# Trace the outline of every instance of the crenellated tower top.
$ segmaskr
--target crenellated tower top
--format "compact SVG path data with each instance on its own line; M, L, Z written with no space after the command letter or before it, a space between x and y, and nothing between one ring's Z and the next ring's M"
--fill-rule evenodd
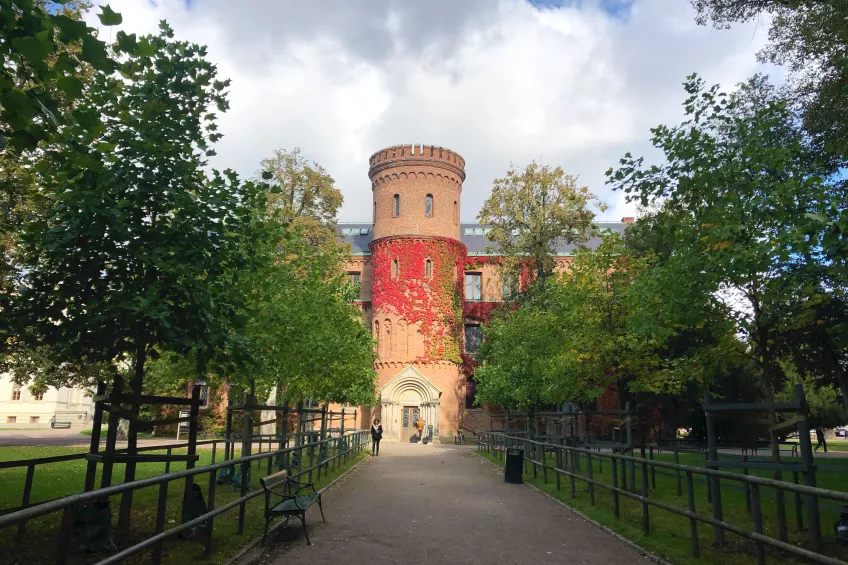
M461 182L465 180L465 174L464 169L465 161L459 154L449 149L432 145L422 145L411 144L409 145L398 145L386 148L376 152L369 158L369 176L372 180L382 172L390 168L407 165L415 166L421 164L443 168L458 176Z

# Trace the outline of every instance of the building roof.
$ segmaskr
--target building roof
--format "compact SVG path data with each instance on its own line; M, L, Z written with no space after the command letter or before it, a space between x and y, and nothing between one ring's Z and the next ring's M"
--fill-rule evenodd
M340 238L351 245L351 252L355 255L370 254L369 244L373 238L373 225L368 223L339 223L338 230ZM472 223L462 223L460 227L460 241L466 245L469 255L482 255L497 254L487 250L493 244L489 242L486 235L491 227L482 224ZM613 222L599 221L595 223L601 231L614 231L622 234L628 223L620 222ZM563 256L574 255L576 251L575 246L563 244L557 247L557 255ZM600 237L595 237L586 242L585 246L590 249L596 249L601 241Z

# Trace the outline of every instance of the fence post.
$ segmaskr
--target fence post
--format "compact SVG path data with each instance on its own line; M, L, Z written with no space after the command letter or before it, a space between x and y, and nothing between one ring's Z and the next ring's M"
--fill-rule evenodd
M192 391L190 411L189 432L187 451L187 456L194 456L196 453L196 445L198 429L198 423L200 399L200 384L194 384ZM187 514L189 506L189 502L193 496L192 491L192 487L194 478L191 475L186 478L184 486L182 517L182 523L188 519ZM186 463L186 470L193 469L195 465L194 461L190 459Z
M99 452L99 446L101 433L103 414L103 402L99 401L95 403L95 409L93 417L92 430L89 453L95 454ZM87 492L93 490L96 476L96 469L97 465L96 461L88 461L87 465L84 491ZM106 392L106 384L102 381L98 381L96 392L96 396L103 396Z
M216 487L216 474L213 470L209 475L208 490L208 510L209 512L213 511L215 507ZM212 554L212 545L213 531L214 515L206 521L206 535L204 551L204 555L208 557ZM269 457L269 461L274 458Z
M650 532L649 517L649 506L647 502L643 500L642 507L642 520L643 532L646 537ZM642 497L646 499L648 496L648 465L644 461L641 465L642 476L641 480L642 492Z
M159 491L158 496L156 522L154 534L158 534L164 532L165 517L167 501L167 494L168 482L166 481L159 484ZM162 558L162 542L160 541L154 545L152 556L152 563L155 565L160 565Z
M709 393L705 393L705 412L709 451L707 468L712 469L711 461L718 461L717 440L715 426L715 416L708 411L709 401ZM722 521L722 509L720 485L720 479L716 476L709 476L709 482L708 489L711 493L713 508L713 518L719 521ZM723 545L724 541L724 532L722 528L714 525L714 540L717 545Z
M688 508L690 513L695 514L696 512L694 490L694 484L692 471L686 471L687 490ZM690 518L690 534L692 553L694 558L699 558L699 544L697 528L697 520L694 518Z
M679 469L676 469L677 489L677 496L682 496L682 479L681 474ZM674 462L676 465L680 465L679 458L679 448L677 444L675 444L674 449Z
M587 489L589 493L590 504L593 505L595 504L594 490L593 475L593 468L591 456L591 449L586 454L586 476L588 480L587 483Z
M613 486L615 489L619 488L617 466L617 461L614 457L611 459L612 473L612 480ZM619 498L619 494L616 489L611 493L613 494L614 514L616 518L620 518Z
M755 483L751 484L752 508L755 532L762 535L763 529L760 500L759 485ZM765 553L763 543L760 541L755 541L756 547L756 555L758 565L765 565Z
M61 524L58 542L56 561L56 565L66 565L68 556L71 538L75 515L75 506L71 505L64 508L62 515Z
M799 383L795 388L795 399L802 406L797 415L801 457L804 468L804 482L806 486L816 487L815 466L812 454L812 449L810 437L810 425L806 417L807 408L804 391ZM819 519L819 509L818 498L813 495L806 495L808 538L811 551L819 551L821 546L821 535Z
M797 529L798 533L803 531L803 524L802 501L801 494L797 490L794 494L794 500L796 519ZM797 471L793 471L793 483L797 485L800 481L799 480L799 475Z
M653 465L651 465L651 488L656 490L656 467ZM649 446L649 458L652 462L654 459L654 450L653 446Z
M749 514L752 510L751 501L750 485L748 481L744 481L744 491L746 502L746 509ZM746 465L743 469L743 476L749 476L749 470ZM748 462L748 456L743 454L743 462Z
M35 464L31 464L27 466L27 471L21 505L21 510L29 507L30 500L35 469ZM18 525L18 534L19 538L23 536L26 528L27 521L21 521Z

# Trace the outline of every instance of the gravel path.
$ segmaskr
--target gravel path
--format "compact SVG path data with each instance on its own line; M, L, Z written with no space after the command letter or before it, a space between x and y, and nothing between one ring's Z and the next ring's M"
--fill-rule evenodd
M524 486L504 483L502 473L473 455L469 447L384 444L380 454L325 494L324 503L327 526L322 523L317 508L308 512L307 520L312 546L306 546L299 521L292 520L286 528L269 537L266 548L247 553L238 565L258 564L324 563L336 565L378 563L561 564L644 564L646 560L621 541L541 494Z

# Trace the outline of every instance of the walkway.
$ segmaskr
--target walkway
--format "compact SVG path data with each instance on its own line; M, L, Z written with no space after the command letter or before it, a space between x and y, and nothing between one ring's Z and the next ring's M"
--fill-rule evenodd
M317 509L308 513L307 521L313 546L306 546L299 522L293 521L266 543L265 551L248 554L239 564L347 564L388 563L551 564L645 564L645 559L613 536L578 517L569 510L526 486L506 484L497 469L473 455L469 447L384 444L380 456L368 462L327 493L324 504L328 525L322 523Z

